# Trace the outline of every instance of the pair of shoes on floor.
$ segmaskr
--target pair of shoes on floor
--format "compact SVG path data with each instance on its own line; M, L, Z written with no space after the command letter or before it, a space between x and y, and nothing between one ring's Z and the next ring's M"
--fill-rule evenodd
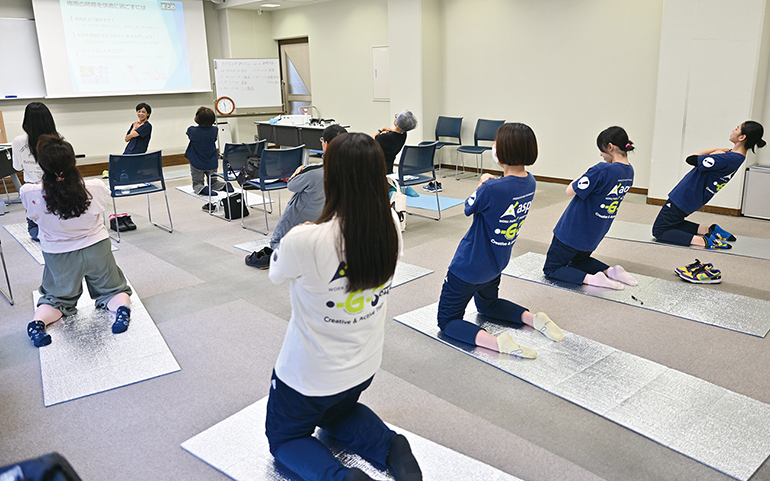
M123 333L127 330L130 322L130 317L131 311L128 306L121 306L117 308L115 320L112 326L112 332L115 334Z
M214 212L216 211L218 206L216 202L211 202L213 203L207 203L202 206L202 210L205 211L210 212Z
M422 190L432 193L438 192L442 192L443 188L440 181L432 181L422 187Z
M27 329L28 334L34 346L38 348L44 346L51 344L51 339L50 335L45 332L45 325L42 321L38 320L34 320L28 324Z
M133 222L130 215L126 214L118 214L117 217L113 214L109 215L110 225L110 229L121 232L136 230L136 226Z
M721 283L722 278L721 271L717 269L710 263L703 264L696 258L695 262L684 267L675 268L675 272L684 280L692 283L701 284L712 284Z
M274 250L267 246L262 249L258 251L253 252L245 258L245 264L254 267L263 270L270 268L270 261L273 251Z

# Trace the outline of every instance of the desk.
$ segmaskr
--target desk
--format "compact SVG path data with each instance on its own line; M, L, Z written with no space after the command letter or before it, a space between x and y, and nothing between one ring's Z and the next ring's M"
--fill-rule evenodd
M293 147L304 144L306 149L313 151L322 151L320 139L326 126L298 125L276 124L271 124L265 121L255 121L259 140L267 139L269 143L273 143L285 147Z

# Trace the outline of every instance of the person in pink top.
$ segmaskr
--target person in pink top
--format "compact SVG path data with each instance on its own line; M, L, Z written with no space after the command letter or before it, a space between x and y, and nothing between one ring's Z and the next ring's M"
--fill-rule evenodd
M111 332L117 334L126 331L130 321L130 300L131 290L111 251L109 236L101 217L110 198L109 190L100 179L84 181L76 166L75 154L71 145L58 136L42 135L37 144L37 160L43 172L42 183L22 185L20 195L28 217L39 225L39 238L45 262L38 303L33 320L28 324L27 331L32 343L38 348L52 343L45 327L63 317L77 313L76 305L82 293L82 283L85 278L89 293L97 308L106 308L116 313Z

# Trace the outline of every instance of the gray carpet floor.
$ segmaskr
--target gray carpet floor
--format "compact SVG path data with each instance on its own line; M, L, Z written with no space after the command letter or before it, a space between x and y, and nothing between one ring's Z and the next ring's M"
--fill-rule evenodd
M38 354L24 332L34 310L30 293L39 285L42 269L3 228L0 235L16 299L13 308L0 297L0 466L56 450L67 457L85 480L222 480L228 478L181 449L179 444L265 396L290 314L288 285L272 285L266 273L244 265L245 253L232 246L261 237L257 234L202 212L200 201L173 188L190 182L185 176L167 182L175 230L173 235L149 225L144 197L121 199L117 209L130 213L139 229L124 234L115 256L159 328L183 370L179 372L46 408L43 401ZM362 397L384 420L528 481L530 480L724 480L730 478L586 410L446 346L392 320L387 324L383 365L372 386ZM763 402L770 403L770 341L693 322L674 322L673 317L504 276L500 294L535 311L542 310L567 330L702 379ZM698 259L715 264L723 273L723 283L705 288L770 300L766 275L770 261L607 239L595 251L598 258L644 275L676 281L673 269ZM388 306L391 317L436 302L448 263L470 223L458 205L442 213L441 222L409 216L403 261L431 269L435 272L392 291ZM554 226L568 202L562 185L539 183L533 206L512 254L546 253ZM697 213L691 218L706 223L717 222L736 235L770 238L770 222ZM620 206L618 220L652 223L659 209L633 193ZM444 195L463 199L475 189L476 179L443 179ZM0 224L24 222L23 208L14 203ZM163 220L165 206L160 195L151 196L154 215ZM265 225L261 211L255 208L245 222L261 229ZM770 480L770 462L766 462L751 480ZM275 226L277 211L269 222Z

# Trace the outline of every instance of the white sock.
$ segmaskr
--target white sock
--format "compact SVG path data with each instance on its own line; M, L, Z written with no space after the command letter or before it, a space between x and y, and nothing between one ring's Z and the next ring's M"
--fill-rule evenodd
M602 271L592 275L591 274L587 274L583 282L592 286L608 288L618 290L624 290L624 285L617 281L609 279Z
M556 342L561 342L563 339L563 334L560 328L543 312L539 312L534 315L533 326L534 328L550 339Z
M508 333L504 333L497 337L498 347L498 351L501 353L513 355L524 358L534 359L538 356L535 351L519 345L516 343Z
M616 266L608 268L607 273L609 278L623 283L630 286L638 286L638 281L620 265L616 265Z

